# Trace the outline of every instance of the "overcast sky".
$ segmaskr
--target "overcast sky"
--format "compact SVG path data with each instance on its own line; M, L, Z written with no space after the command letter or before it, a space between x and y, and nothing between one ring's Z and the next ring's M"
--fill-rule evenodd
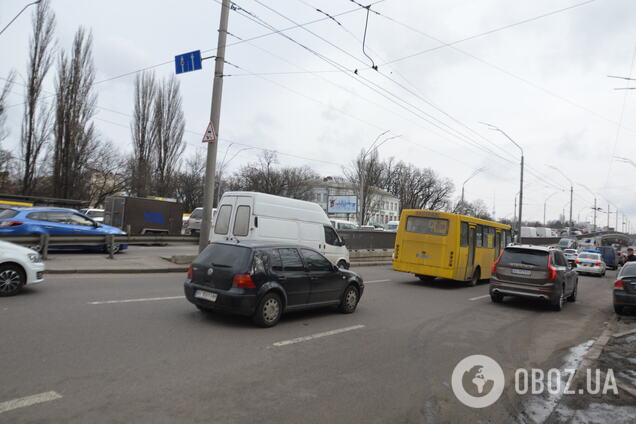
M581 0L537 0L529 1L489 0L383 0L373 6L369 18L365 50L379 69L375 71L361 49L367 11L349 0L239 0L236 4L244 10L230 12L228 48L225 69L219 152L221 159L231 142L229 156L248 145L258 148L240 152L228 166L233 169L256 158L262 148L278 150L281 165L309 165L322 175L341 175L344 167L383 131L402 136L379 147L380 154L429 168L454 181L458 197L464 180L477 168L485 167L465 188L467 200L483 199L498 216L511 218L519 185L519 151L506 137L478 123L484 121L500 127L525 150L524 219L543 220L544 200L554 192L547 205L548 219L554 219L569 206L569 182L549 165L556 166L572 179L598 193L604 212L609 200L628 216L636 216L636 167L612 160L613 155L636 159L636 91L615 91L630 84L606 75L630 76L636 47L635 0L599 0L546 16L541 16L585 2ZM51 0L57 20L57 47L68 49L79 25L92 29L98 82L154 65L158 77L174 74L173 55L199 49L208 51L204 56L214 55L221 4L214 0L168 1L93 1ZM123 151L129 151L134 74L96 84L99 107L95 123L103 137L111 140ZM201 138L209 119L214 61L206 60L201 71L179 75L186 119L186 155L203 154ZM30 9L0 36L0 78L14 69L24 78L30 25ZM24 90L19 76L10 96L9 136L3 147L17 148ZM574 219L591 217L592 194L575 184ZM0 1L0 26L4 26L29 0ZM284 32L296 43L276 33L248 42L238 41L272 32L261 24L280 29L326 18L318 22ZM52 91L53 71L45 87ZM606 224L607 214L601 214L598 221ZM336 17L330 20L316 8Z

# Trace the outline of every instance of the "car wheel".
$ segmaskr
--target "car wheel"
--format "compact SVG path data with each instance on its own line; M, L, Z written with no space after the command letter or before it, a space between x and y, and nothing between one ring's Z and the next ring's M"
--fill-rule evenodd
M571 302L575 302L576 300L578 288L578 280L575 284L573 291L570 296L567 297L567 301Z
M13 265L0 265L0 297L12 296L18 294L22 289L27 280L23 270L17 266Z
M563 293L563 288L561 292L557 299L552 301L551 305L553 310L557 311L561 311L563 308L565 301L565 299Z
M345 260L340 260L337 264L338 268L339 268L343 269L348 270L350 266Z
M473 274L471 279L469 282L469 286L476 286L478 283L480 279L480 270L478 269L476 269Z
M504 295L498 292L492 292L490 293L491 301L494 303L502 303L503 301Z
M343 313L349 314L354 312L357 306L359 299L359 292L356 286L351 283L345 290L343 295L339 309Z
M263 296L258 304L253 320L258 325L262 327L271 327L277 324L282 314L282 303L281 298L277 293L269 292Z
M624 310L624 306L618 305L614 305L614 309L615 313L620 315L623 314Z
M119 244L115 244L113 247L113 254L116 254L120 252L120 246ZM109 253L109 250L107 245L104 249L105 254L106 253Z

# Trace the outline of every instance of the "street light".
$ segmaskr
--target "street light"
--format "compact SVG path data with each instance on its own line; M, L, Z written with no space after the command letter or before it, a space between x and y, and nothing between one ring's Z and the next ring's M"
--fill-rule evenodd
M463 205L464 203L464 187L467 182L477 175L485 170L484 166L475 170L462 184L461 198L460 205Z
M557 191L548 196L544 201L543 219L544 227L546 226L546 211L547 201L552 197L557 194L561 192L563 192L563 190L559 191Z
M517 234L518 240L520 240L521 232L522 213L523 195L523 183L524 161L524 152L522 147L516 142L506 133L502 130L496 126L485 122L481 122L482 124L487 126L490 129L499 132L503 135L519 149L521 153L520 166L520 179L519 202L518 232Z
M232 141L228 146L225 152L223 159L219 165L219 172L217 186L217 192L216 199L217 207L220 200L221 193L222 175L224 171L225 166L235 158L242 152L248 150L256 149L256 147L246 147L238 150L234 154L230 159L226 161L227 155L230 149L234 143Z
M37 0L37 1L32 2L24 6L12 20L1 30L0 31L0 36L27 8L33 5L38 4L42 1L41 0Z
M570 203L569 222L569 226L572 227L573 225L572 215L573 211L573 183L571 179L557 167L550 165L548 165L548 167L556 171L562 175L570 184ZM571 233L571 229L570 227L570 231Z
M360 168L360 195L359 204L360 202L359 211L360 209L359 224L362 225L366 224L363 222L364 214L364 209L366 209L366 204L365 187L365 183L366 167L365 162L368 154L375 151L384 144L389 141L397 138L402 136L399 135L388 137L383 140L378 144L377 144L380 139L390 131L390 129L379 134L374 141L367 150L363 150L359 166Z

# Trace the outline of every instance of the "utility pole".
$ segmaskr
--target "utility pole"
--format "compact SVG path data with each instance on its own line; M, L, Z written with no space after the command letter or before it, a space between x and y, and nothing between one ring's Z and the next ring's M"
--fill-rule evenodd
M596 225L597 221L597 200L595 196L594 201L594 215L593 232L596 233L597 231Z
M608 201L607 218L607 229L609 232L610 224L610 204Z
M220 112L222 96L224 60L227 35L228 22L230 7L230 0L223 0L221 9L216 58L215 59L215 66L212 98L210 119L217 136L217 140L208 143L207 150L207 158L204 191L203 218L202 216L200 239L199 242L199 252L207 247L209 240L214 196L216 165L219 130Z
M573 225L574 224L572 219L573 203L573 187L571 184L570 191L570 220L569 218L570 224L570 230L572 229Z

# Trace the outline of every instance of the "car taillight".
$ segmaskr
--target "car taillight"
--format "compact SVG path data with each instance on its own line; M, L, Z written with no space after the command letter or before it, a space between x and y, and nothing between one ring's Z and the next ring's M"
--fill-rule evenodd
M0 223L0 227L10 227L22 225L23 223L19 221L3 221L1 222Z
M624 290L624 285L622 280L620 279L614 283L614 288L617 289Z
M493 276L496 272L496 267L498 264L503 254L503 251L502 251L497 258L493 263L491 267L491 274L493 274Z
M580 260L577 258L575 261L576 264L580 263Z
M557 276L556 270L552 265L552 259L550 255L548 262L548 269L550 272L550 274L549 279L552 280L556 279L556 274Z
M256 287L252 279L250 274L236 274L233 278L233 286L237 288L254 288Z
M192 279L193 273L193 268L191 264L188 268L187 273L187 277L190 279Z
M598 261L593 265L597 266L601 266L601 262L598 262Z

